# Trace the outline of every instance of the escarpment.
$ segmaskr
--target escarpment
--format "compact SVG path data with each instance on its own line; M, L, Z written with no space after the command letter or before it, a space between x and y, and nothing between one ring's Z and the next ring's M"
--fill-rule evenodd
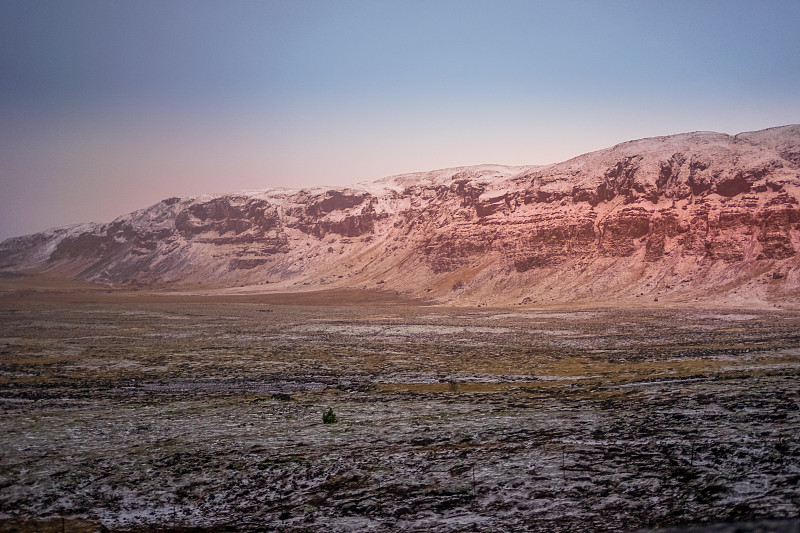
M512 302L521 297L557 300L671 295L686 299L724 293L782 300L794 298L800 285L800 125L734 135L695 133L632 141L553 165L534 167L479 166L403 175L345 188L264 191L184 199L173 198L105 224L86 224L7 240L0 245L0 267L114 284L228 287L267 285L284 291L320 287L378 288L449 301Z

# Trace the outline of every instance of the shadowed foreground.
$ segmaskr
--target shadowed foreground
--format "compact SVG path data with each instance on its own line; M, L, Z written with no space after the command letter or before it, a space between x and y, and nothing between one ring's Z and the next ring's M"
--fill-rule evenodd
M0 300L0 528L23 531L174 529L440 531L505 530L554 531L610 531L795 517L800 513L800 403L800 316L797 312L696 309L468 309L429 307L384 301L358 306L287 305L277 300L159 297L99 293L82 300L74 294L16 293ZM324 425L321 414L332 406L339 422ZM790 532L798 523L781 523Z

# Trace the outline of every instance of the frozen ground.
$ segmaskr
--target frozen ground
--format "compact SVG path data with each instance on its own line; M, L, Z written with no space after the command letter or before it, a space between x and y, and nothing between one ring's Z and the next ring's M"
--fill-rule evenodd
M698 310L477 310L397 305L300 306L206 298L100 297L85 301L17 296L0 298L0 529L74 531L187 528L304 531L618 531L730 521L797 517L800 513L800 313ZM321 414L332 406L339 422L324 425Z

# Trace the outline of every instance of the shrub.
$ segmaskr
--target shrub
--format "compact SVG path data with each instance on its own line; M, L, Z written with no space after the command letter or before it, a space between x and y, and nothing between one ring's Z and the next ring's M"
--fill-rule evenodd
M324 423L327 424L332 424L337 423L337 418L332 409L332 408L329 407L328 411L324 413L322 418Z

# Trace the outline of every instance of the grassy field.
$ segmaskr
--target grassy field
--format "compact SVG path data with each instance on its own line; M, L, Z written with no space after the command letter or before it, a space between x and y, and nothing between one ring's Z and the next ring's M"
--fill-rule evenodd
M380 293L225 296L109 292L100 288L43 286L5 287L0 305L0 529L19 531L197 529L328 531L620 531L731 520L792 517L800 515L800 312L698 308L454 308L433 306ZM325 425L321 415L331 407L339 421Z

